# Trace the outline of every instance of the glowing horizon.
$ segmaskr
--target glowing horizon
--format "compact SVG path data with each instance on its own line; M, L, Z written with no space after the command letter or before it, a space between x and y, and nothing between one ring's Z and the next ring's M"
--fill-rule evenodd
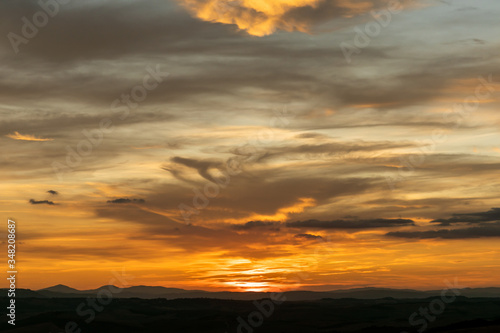
M480 2L401 1L393 8L386 1L308 0L250 1L199 0L143 1L94 1L67 5L32 37L16 44L12 38L2 38L0 74L0 140L3 146L0 205L3 217L15 219L18 224L18 288L40 289L59 284L82 290L105 285L122 269L134 277L130 284L219 291L330 290L369 287L427 290L441 289L444 280L458 280L467 287L499 287L500 223L500 145L498 37L490 27L497 22L500 6L493 0ZM42 10L36 2L28 1L23 7L8 1L0 4L3 36L23 33L21 18Z

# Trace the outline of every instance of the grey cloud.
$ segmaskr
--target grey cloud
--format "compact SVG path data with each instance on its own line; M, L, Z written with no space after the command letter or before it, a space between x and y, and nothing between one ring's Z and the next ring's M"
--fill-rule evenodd
M19 112L13 117L0 120L0 135L2 136L12 132L14 130L24 133L29 133L36 132L43 136L49 136L56 139L65 138L72 134L76 134L79 138L83 137L82 130L92 131L99 128L100 121L107 118L113 122L112 126L128 126L141 123L145 124L150 123L174 121L176 117L162 110L155 111L151 110L141 110L141 113L131 111L126 119L121 119L122 112L110 112L110 105L113 100L110 95L109 103L102 105L105 111L98 113L89 114L63 111L59 112L52 111L34 110ZM118 93L115 97L119 97Z
M362 16L369 14L369 10L358 12L349 8L345 2L336 0L323 0L314 6L304 6L295 8L290 10L285 14L284 21L286 22L291 20L299 22L303 25L306 24L310 26L314 29L314 26L333 19L345 17L352 20L355 15ZM364 5L368 5L368 8L375 10L388 7L388 2L383 0L371 0L363 3ZM354 7L363 1L350 1L350 4ZM402 0L397 3L402 4L409 3L411 0Z
M124 198L117 198L119 199L109 200L108 199L107 203L118 204L135 203L145 203L145 200L143 199L138 199L132 198L134 199Z
M366 229L390 227L413 226L415 225L413 220L407 219L367 219L365 220L344 220L322 221L316 220L298 221L282 223L278 222L251 221L241 225L234 225L232 229L241 230L249 230L259 228L274 227L274 230L279 230L278 226L285 226L291 228L331 229ZM304 233L299 235L305 235Z
M368 219L366 220L339 220L327 221L311 220L303 221L287 222L285 226L296 228L303 228L326 229L364 229L381 228L392 227L411 226L415 225L413 220L409 219Z
M51 201L47 200L38 201L34 199L30 199L29 202L30 204L35 205L42 204L51 205L55 205L55 203Z
M198 174L207 180L214 182L216 181L209 172L211 169L222 166L222 162L217 161L213 160L199 160L180 157L177 156L170 159L172 162L183 165L197 170ZM164 166L164 170L172 172L175 176L176 173L171 170L173 169Z
M165 70L188 67L194 69L187 75L181 70L174 70L167 83L159 87L156 93L148 98L147 103L172 102L188 102L188 98L195 95L199 98L215 94L230 98L241 94L241 86L271 90L288 99L310 99L311 94L317 96L318 103L329 105L375 104L384 109L421 103L440 95L452 79L475 76L482 72L490 72L494 66L477 65L485 61L480 57L460 57L449 63L448 58L425 59L415 67L385 78L374 80L357 77L344 63L343 56L338 48L322 46L311 48L297 33L289 40L270 37L249 39L233 32L227 26L203 22L192 18L180 8L156 1L147 1L125 4L112 1L100 5L97 16L94 5L69 7L56 16L26 47L19 57L5 58L13 66L21 66L13 72L25 70L29 62L29 73L38 73L36 81L17 78L15 83L10 80L0 80L0 90L6 97L15 96L37 100L42 92L43 96L91 101L111 101L114 93L124 91L127 86L137 84L129 75L114 75L119 65L127 69L127 74L137 71L137 67L122 62L119 58L151 59L151 55L157 56ZM28 1L22 6L13 1L4 1L0 6L0 16L5 25L5 32L18 29L21 23L19 18L39 9L35 1ZM299 9L300 17L308 17L308 10L312 21L318 19L315 15L342 15L342 6L335 1L322 1L317 8L307 7ZM307 65L319 62L330 62L337 75L329 77ZM63 65L61 61L73 61L83 65L93 65L93 71L73 71L75 65ZM112 66L100 67L90 61L103 58L113 62ZM362 55L373 60L376 47L363 49ZM38 59L37 61L15 61L26 55ZM224 64L214 60L214 55L225 56ZM58 65L47 70L47 62L55 61ZM375 8L384 5L385 1L373 1ZM201 53L208 55L201 63L198 57ZM248 68L242 76L241 68ZM182 61L174 55L183 55ZM329 14L325 7L333 9ZM307 91L299 88L308 86Z
M92 4L72 4L60 6L60 11L27 45L20 44L20 55L26 54L33 57L41 57L48 61L59 63L69 61L95 59L113 59L124 56L154 52L166 52L173 46L179 48L171 44L188 39L197 38L201 42L225 31L229 32L231 28L220 25L215 25L190 18L188 14L175 6L173 2L163 2L148 0L139 2L109 1ZM21 16L32 17L35 12L41 10L36 0L23 1L22 6L16 1L5 0L0 5L0 18L3 24L2 32L14 32L20 34L22 25ZM11 49L6 38L3 42L6 49Z
M447 218L436 219L430 222L434 223L440 223L441 226L447 226L458 223L479 223L496 221L500 221L500 208L493 208L486 212L482 212L459 214L453 214L453 217Z
M443 229L431 231L402 231L390 232L386 234L388 236L401 238L414 239L433 239L437 238L448 239L468 239L477 238L496 237L500 237L500 226L499 222L494 224L474 227L455 229Z
M279 222L275 222L255 221L249 221L242 225L236 225L232 226L233 229L238 230L249 230L257 228L268 227L279 227L280 223Z
M293 237L297 238L309 240L316 240L323 239L323 237L318 235L308 234L297 234Z

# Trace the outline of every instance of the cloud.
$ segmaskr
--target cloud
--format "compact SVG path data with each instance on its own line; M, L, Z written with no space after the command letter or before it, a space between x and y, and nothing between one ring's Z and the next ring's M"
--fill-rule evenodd
M210 173L209 174L210 169L221 167L222 163L217 161L209 160L198 160L187 158L180 157L176 156L176 157L171 158L171 161L177 164L179 164L196 170L200 176L212 182L216 181ZM164 167L164 170L172 172L172 174L176 174L175 172L178 168L171 169L173 168Z
M42 204L51 205L55 205L55 203L51 201L47 200L39 201L32 199L29 200L30 204L35 205Z
M312 26L335 18L350 17L366 13L380 6L386 2L377 0L365 1L323 0L285 0L263 1L233 0L179 0L195 17L205 21L236 25L238 29L246 31L249 35L260 36L269 35L278 30L309 32Z
M496 221L500 221L500 208L493 208L486 212L481 212L461 214L453 214L453 217L446 219L436 219L430 222L435 223L440 223L441 226L448 226L452 224L461 223L480 223Z
M241 30L246 30L250 35L261 36L269 35L278 29L284 29L289 31L298 30L305 31L306 27L297 22L290 22L286 25L283 21L283 16L290 10L302 6L316 6L319 0L298 0L294 1L286 0L279 0L263 2L255 1L200 0L182 0L181 2L194 16L205 21L236 25Z
M314 240L323 239L323 237L318 235L308 234L298 234L293 237L298 238L300 238L308 240Z
M56 191L54 190L50 190L46 192L52 195L56 195L60 194Z
M259 228L274 227L278 231L280 226L285 226L291 228L303 228L326 229L366 229L390 227L413 226L415 225L413 220L407 219L367 219L365 220L345 220L323 221L316 220L298 221L282 223L283 222L252 221L243 224L233 225L232 228L238 230L249 230Z
M479 224L478 226L468 227L433 230L417 231L395 231L387 233L386 236L413 239L432 239L436 238L449 239L463 239L489 237L500 237L500 208L493 208L485 212L480 212L453 214L451 218L432 219L431 223L439 223L439 226L449 226L462 223L473 224Z
M469 239L473 238L496 237L500 237L500 223L495 223L495 224L473 227L457 229L444 229L428 231L400 231L390 232L385 235L389 236L402 238L415 239L433 239L437 238L448 239Z
M41 33L27 44L19 46L20 52L14 57L35 56L41 57L52 63L58 63L61 67L68 61L84 61L94 58L113 60L131 54L141 54L154 50L173 51L172 47L177 50L187 47L176 43L182 40L198 39L203 43L203 37L210 37L215 33L230 32L229 28L215 25L192 18L189 14L170 1L145 0L141 1L121 1L111 0L87 2L83 5L73 3L61 6L59 14L46 25ZM37 0L25 0L22 5L15 1L0 1L0 20L3 24L2 32L7 32L21 33L21 16L32 17L34 13L40 10ZM8 50L13 51L9 41L6 37L0 44ZM99 14L94 11L100 9Z
M411 226L415 225L413 220L409 219L369 219L365 220L344 220L324 221L314 220L300 221L290 222L286 223L286 226L296 228L303 228L326 229L366 229L379 228L392 227Z
M118 204L136 203L145 203L145 200L143 199L138 199L132 198L134 199L124 198L117 198L119 199L109 200L108 199L107 203Z
M237 225L233 225L232 228L236 230L249 230L257 228L268 227L275 227L280 225L280 223L278 222L251 221L244 224Z
M55 139L45 138L40 138L36 137L33 135L26 134L22 134L16 131L12 134L7 134L6 136L10 138L15 140L28 141L38 141L42 142L47 141L52 141Z

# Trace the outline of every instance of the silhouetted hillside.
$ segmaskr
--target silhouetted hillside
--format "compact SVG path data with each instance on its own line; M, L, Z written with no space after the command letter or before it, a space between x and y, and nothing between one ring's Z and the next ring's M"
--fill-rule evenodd
M83 332L102 333L150 333L154 332L211 333L386 333L416 332L422 327L422 316L418 316L420 323L412 326L409 321L409 316L423 308L427 308L438 299L434 298L398 300L394 299L370 300L342 299L330 299L298 302L290 301L271 305L271 300L249 301L242 301L207 299L115 299L102 306L99 311L88 311L92 308L86 298L20 298L17 303L17 324L15 328L4 322L0 324L0 330L15 333L47 332L57 333L64 332L64 328L70 321ZM498 333L500 328L500 298L488 298L470 299L463 297L458 297L439 314L433 316L434 320L427 322L426 333ZM1 303L6 304L8 298L2 298Z
M38 297L61 298L95 297L102 290L113 290L114 298L141 298L145 299L162 298L170 299L187 298L205 298L218 299L251 300L266 298L270 297L271 293L259 292L211 292L199 290L188 290L173 288L142 286L136 286L125 288L118 288L114 286L103 286L99 288L90 290L79 290L62 285L58 285L51 287L42 289L37 291L25 290L17 297ZM303 301L318 300L326 298L337 299L345 298L366 299L380 299L388 297L398 299L419 299L434 296L439 296L442 290L426 291L421 291L406 289L372 288L355 288L357 289L338 290L325 292L303 291L293 291L285 292L287 299L293 301ZM500 288L466 288L460 290L460 295L468 297L500 297Z

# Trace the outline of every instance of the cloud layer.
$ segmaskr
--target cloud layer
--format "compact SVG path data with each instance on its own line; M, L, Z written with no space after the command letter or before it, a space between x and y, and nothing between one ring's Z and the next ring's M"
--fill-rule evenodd
M401 2L404 8L364 44L348 63L340 46L343 42L355 45L361 31L378 22L370 12L387 9L388 1L301 0L261 1L155 1L92 1L68 3L16 53L7 37L0 39L0 125L2 202L12 216L22 221L25 284L42 288L41 281L56 281L84 288L106 283L110 269L130 268L140 284L237 290L250 281L265 289L293 288L299 286L288 276L308 271L302 287L389 286L437 289L448 276L463 276L469 286L495 285L498 274L498 223L499 171L499 42L494 30L500 14L498 1L486 0L473 4L466 0ZM37 0L0 0L0 35L22 34L23 17L30 19L41 9ZM160 84L139 97L148 76L154 68L170 74ZM64 167L60 178L53 164ZM109 119L113 129L101 131Z

